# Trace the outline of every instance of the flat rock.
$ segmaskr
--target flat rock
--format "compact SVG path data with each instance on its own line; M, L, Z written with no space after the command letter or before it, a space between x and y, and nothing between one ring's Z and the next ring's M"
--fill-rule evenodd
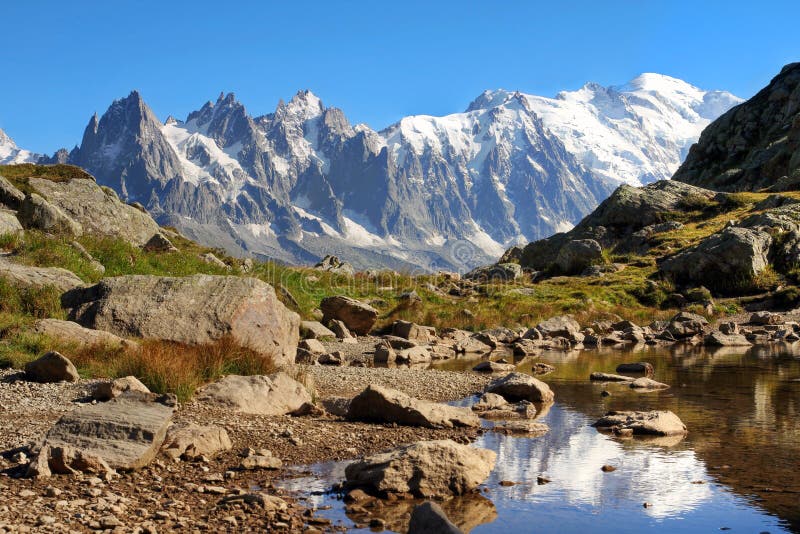
M511 435L523 435L527 437L534 437L543 435L549 432L549 426L543 423L526 420L511 420L494 423L496 424L491 429L496 432Z
M15 284L26 288L31 287L40 288L46 286L53 286L62 292L85 285L84 282L76 275L70 271L59 267L36 267L19 264L5 258L0 258L0 277L5 278Z
M26 364L25 367L25 376L27 380L35 382L47 383L56 382L75 382L80 378L77 369L69 359L57 352L53 351L46 353L37 359Z
M72 290L63 295L62 304L70 310L70 318L85 327L107 331L119 336L158 339L191 344L210 343L229 336L238 344L271 358L278 367L294 363L299 335L299 316L285 307L278 299L272 286L253 278L229 276L196 275L185 277L168 277L132 275L104 279L94 286Z
M86 328L75 322L48 318L38 320L33 327L34 332L47 336L52 339L66 342L76 344L83 347L99 346L133 348L137 345L135 342L129 341L109 332Z
M666 389L670 387L669 385L662 383L656 381L646 377L640 377L630 382L629 387L635 389L644 389L649 390L662 389Z
M481 426L478 417L467 408L462 408L413 398L399 391L374 385L370 385L350 402L347 414L347 419L374 422L383 422L432 428L475 427Z
M635 379L632 377L615 374L606 373L600 372L593 372L590 376L590 380L594 381L617 382L630 382Z
M517 372L513 372L503 377L498 378L493 381L487 386L486 391L490 393L495 393L500 395L509 400L515 401L526 400L533 402L550 402L554 400L554 394L547 384L529 375Z
M210 458L220 452L232 449L232 443L225 428L214 425L203 426L193 423L179 426L172 426L168 431L162 447L162 452L167 456L173 459L183 458L190 460L198 459L204 456Z
M485 481L494 467L497 455L494 451L458 444L450 440L439 440L435 441L422 441L386 452L373 455L352 463L345 468L347 486L367 488L380 494L391 493L408 493L427 498L441 498L467 493Z
M284 415L294 412L299 409L306 403L312 403L311 396L304 386L285 373L281 372L269 376L259 375L247 376L229 375L200 389L196 396L197 401L227 408L234 412L267 415Z
M601 430L630 429L634 435L668 436L685 435L687 432L686 427L678 417L672 411L610 411L592 425Z
M53 449L57 447L72 447L90 455L101 458L113 469L126 470L135 469L145 466L154 458L161 446L172 418L176 403L174 396L161 396L136 392L128 392L108 402L82 406L62 416L48 432L43 443Z
M704 344L708 346L749 346L753 344L743 335L737 333L725 334L720 331L714 331L704 337Z
M333 319L341 320L347 327L351 331L359 335L365 335L369 333L376 321L379 313L371 306L352 298L344 296L332 296L322 300L320 307L323 313L323 324Z
M516 366L512 364L508 364L491 361L484 361L474 366L472 370L477 372L486 373L505 373L512 372L516 370Z

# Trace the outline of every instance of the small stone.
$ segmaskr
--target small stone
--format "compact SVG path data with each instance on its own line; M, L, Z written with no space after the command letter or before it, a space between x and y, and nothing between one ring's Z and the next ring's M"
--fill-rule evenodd
M538 476L537 479L537 484L539 485L543 485L547 484L551 482L551 480L547 478L542 476Z
M601 468L602 471L607 473L612 472L616 470L616 467L606 464L607 465L603 465Z

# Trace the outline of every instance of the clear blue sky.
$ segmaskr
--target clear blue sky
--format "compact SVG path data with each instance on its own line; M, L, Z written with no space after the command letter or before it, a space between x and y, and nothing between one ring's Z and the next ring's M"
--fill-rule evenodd
M703 88L726 89L749 98L787 63L800 60L800 1L557 1L402 1L398 2L298 1L284 2L188 1L9 1L0 7L4 24L0 37L0 126L24 148L47 153L77 143L92 112L104 112L112 100L138 88L162 121L169 113L181 118L221 92L233 91L253 115L272 112L280 98L289 99L298 89L311 88L326 104L342 108L353 123L362 122L381 129L407 114L445 114L461 110L483 90L500 87L551 96L563 89L575 89L587 81L620 85L642 72L658 72L679 77Z

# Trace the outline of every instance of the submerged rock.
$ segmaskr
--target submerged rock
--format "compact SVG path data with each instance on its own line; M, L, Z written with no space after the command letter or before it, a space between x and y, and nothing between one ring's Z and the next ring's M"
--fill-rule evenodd
M529 375L517 372L513 372L503 377L498 378L493 381L487 386L486 391L490 393L495 393L511 401L527 400L533 402L550 402L554 400L554 394L547 384Z
M592 425L599 429L612 431L616 429L626 429L637 435L645 435L666 436L685 435L687 431L686 427L676 414L670 411L651 411L647 412L635 411L610 411Z

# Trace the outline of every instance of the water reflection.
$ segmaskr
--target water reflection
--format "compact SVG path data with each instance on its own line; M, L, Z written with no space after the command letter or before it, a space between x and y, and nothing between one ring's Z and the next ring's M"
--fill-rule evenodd
M800 476L797 472L800 444L800 364L796 345L706 350L700 347L679 346L667 348L640 347L630 352L606 349L573 353L553 352L522 362L519 369L528 371L537 360L556 366L556 371L542 378L555 390L557 403L541 414L539 420L549 425L550 433L538 438L514 437L488 432L475 444L498 452L498 463L487 485L497 519L474 521L474 532L537 531L582 532L589 528L599 531L634 532L657 527L669 531L706 532L726 527L745 532L800 530ZM597 432L590 424L608 410L631 410L668 409L677 413L690 430L687 438L658 441L624 440ZM623 384L589 382L588 377L592 371L614 372L619 362L650 362L655 368L654 379L671 385L671 389L640 395ZM327 464L315 467L320 490L343 478L340 464ZM475 359L437 363L444 367L468 369L476 363ZM486 506L466 504L462 508L476 507L475 517L493 517ZM339 502L329 514L350 524ZM330 496L317 496L318 504L335 503ZM403 532L403 523L393 518L392 528ZM600 469L606 463L618 470L606 474ZM518 483L507 488L498 484L505 479ZM550 484L537 484L539 475L551 480ZM611 393L610 398L599 395L604 389Z

